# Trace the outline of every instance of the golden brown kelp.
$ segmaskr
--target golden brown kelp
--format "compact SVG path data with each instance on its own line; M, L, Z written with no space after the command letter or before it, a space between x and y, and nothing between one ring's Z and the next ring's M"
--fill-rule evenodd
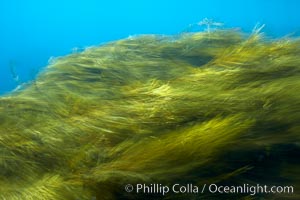
M271 40L264 38L258 31L248 36L239 32L230 30L220 30L214 32L185 34L178 36L165 36L147 35L130 38L87 49L83 52L70 55L53 61L35 81L23 90L17 91L0 98L0 200L46 199L56 200L65 199L144 199L152 197L156 199L241 199L299 199L300 101L300 41L296 39ZM160 194L136 194L136 190L128 194L124 189L125 185L137 183L171 185L175 183L201 185L210 183L229 185L294 185L294 194L222 194L205 192L196 194L176 194L171 192L164 196Z

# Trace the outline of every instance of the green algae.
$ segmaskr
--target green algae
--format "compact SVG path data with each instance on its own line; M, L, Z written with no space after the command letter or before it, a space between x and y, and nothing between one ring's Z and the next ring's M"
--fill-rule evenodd
M300 39L284 39L271 40L256 32L250 35L231 30L219 30L208 33L190 33L177 36L168 36L146 35L130 38L87 49L83 52L56 59L37 78L33 83L22 90L14 92L0 98L0 199L6 200L43 199L144 199L151 196L144 194L127 194L124 190L124 186L129 183L158 183L165 184L184 183L206 184L213 183L237 185L247 183L252 184L293 185L296 194L261 194L257 196L246 194L235 196L205 193L200 196L209 199L256 199L260 198L275 199L282 198L299 199L299 180L300 102ZM200 195L182 194L169 194L165 196L154 196L160 199L197 199Z

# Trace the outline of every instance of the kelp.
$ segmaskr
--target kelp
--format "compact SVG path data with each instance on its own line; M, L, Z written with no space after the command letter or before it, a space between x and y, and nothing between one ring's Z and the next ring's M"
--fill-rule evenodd
M137 36L89 48L84 51L52 60L48 67L33 81L21 90L15 91L0 98L0 199L7 200L42 199L75 199L196 199L200 198L211 199L299 199L300 101L300 41L296 38L270 39L257 31L247 35L236 30L218 30L210 32L189 33L173 36L149 35ZM294 194L258 194L254 196L247 194L212 194L207 191L203 194L180 194L170 193L166 195L155 194L127 193L124 189L125 185L138 183L171 185L176 183L183 184L192 183L196 185L211 184L243 185L242 184L290 185L294 187Z

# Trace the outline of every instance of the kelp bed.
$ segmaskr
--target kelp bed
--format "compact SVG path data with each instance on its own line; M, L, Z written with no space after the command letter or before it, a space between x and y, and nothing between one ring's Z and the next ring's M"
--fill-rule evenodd
M114 42L56 59L25 89L0 97L0 200L36 200L171 199L299 199L300 175L300 132L300 40L287 38L272 40L257 32L248 35L234 30L220 30L212 32L188 33L176 36L143 35ZM175 183L200 185L214 183L221 185L261 184L272 185L294 185L294 194L211 194L207 192L200 194L140 194L125 192L124 185L137 183L170 185Z

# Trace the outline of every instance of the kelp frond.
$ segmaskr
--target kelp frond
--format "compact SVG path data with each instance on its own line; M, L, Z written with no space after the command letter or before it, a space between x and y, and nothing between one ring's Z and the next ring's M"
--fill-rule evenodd
M299 186L298 170L299 166L300 116L300 40L296 38L287 38L272 40L264 36L261 31L262 27L257 27L251 34L247 35L236 30L217 30L206 33L185 33L178 36L147 35L137 36L113 42L52 60L50 64L31 85L0 98L0 200L28 200L119 199L148 199L147 194L127 194L124 190L124 186L129 183L160 183L168 185L175 183L192 183L196 184L215 183L237 185L247 183L254 183ZM165 199L192 199L188 194L170 194L158 198ZM227 199L225 195L205 193L203 197L210 199ZM248 194L240 194L229 199L256 199ZM267 194L260 194L261 198L276 198ZM298 199L299 195L289 195L290 199ZM278 196L285 198L286 194Z

